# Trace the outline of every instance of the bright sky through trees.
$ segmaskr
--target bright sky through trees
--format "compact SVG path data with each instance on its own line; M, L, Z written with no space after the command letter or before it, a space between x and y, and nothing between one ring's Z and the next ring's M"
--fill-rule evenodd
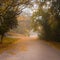
M38 9L38 5L35 1L37 0L32 0L31 3L32 3L32 7L28 7L24 9L23 8L23 13L24 13L29 16L31 16L33 13L34 12Z
M34 12L39 8L39 4L42 2L44 2L44 0L33 0L31 1L32 7L30 7L28 6L27 8L23 9L23 13L27 15L25 16L29 15L27 16L32 16L33 12ZM52 1L46 1L46 4L42 5L44 6L42 7L45 12L51 7L52 3ZM24 7L23 6L23 8L24 8Z

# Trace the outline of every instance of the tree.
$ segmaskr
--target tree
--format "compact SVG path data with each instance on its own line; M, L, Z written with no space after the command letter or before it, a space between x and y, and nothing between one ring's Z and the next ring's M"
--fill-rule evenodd
M37 12L34 13L32 17L32 25L37 32L38 30L39 34L40 34L43 36L41 37L47 40L49 40L60 41L60 27L59 29L60 23L60 1L58 0L55 1L51 0L46 0L48 1L40 2L40 3L39 7L37 11ZM42 27L42 28L41 29L41 27ZM40 35L39 36L40 38Z
M2 40L6 32L7 34L8 30L9 32L11 28L12 29L16 27L17 27L18 22L17 21L16 16L17 18L17 15L21 14L23 9L27 7L26 6L29 4L29 0L0 0L0 32L1 38L1 42L2 44ZM21 6L22 6L22 7L21 8Z
M53 11L51 11L54 17L56 22L55 27L53 30L54 32L54 40L59 41L60 41L60 26L59 28L60 24L60 0L56 0L55 3L53 0L52 4L52 8L51 6L52 10Z

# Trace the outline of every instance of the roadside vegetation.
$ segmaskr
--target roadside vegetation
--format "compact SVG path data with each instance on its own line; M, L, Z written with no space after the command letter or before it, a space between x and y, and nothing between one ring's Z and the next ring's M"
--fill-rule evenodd
M44 40L45 42L53 47L58 48L56 49L60 49L60 0L59 0L54 1L52 0L47 1L49 0L38 3L39 6L36 12L34 12L32 18L31 16L32 22L32 29L33 27L35 32L36 30L38 33L39 38L40 40Z
M53 1L49 0L50 1L46 1L40 2L39 6L37 11L33 13L32 20L32 29L33 27L35 32L36 30L38 32L38 36L43 39L46 40L50 41L49 40L51 41L60 42L60 0Z
M4 42L0 43L0 53L5 52L3 51L8 50L12 48L13 47L12 44L15 44L18 39L14 38L11 38L5 37L4 36L3 41Z

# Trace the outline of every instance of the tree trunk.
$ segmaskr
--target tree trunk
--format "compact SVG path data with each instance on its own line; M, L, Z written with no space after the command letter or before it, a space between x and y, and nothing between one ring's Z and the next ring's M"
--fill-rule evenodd
M0 43L4 42L3 41L4 34L2 34L1 37L1 42Z

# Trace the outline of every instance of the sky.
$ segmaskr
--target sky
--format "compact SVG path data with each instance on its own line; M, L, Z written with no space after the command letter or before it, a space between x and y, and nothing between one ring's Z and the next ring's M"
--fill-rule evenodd
M38 3L40 3L36 1L38 0L33 0L31 1L32 5L31 7L27 7L22 10L22 12L23 10L22 15L27 16L32 16L33 12L37 11L37 10L39 6ZM47 11L51 6L51 1L48 1L46 2L47 6L46 5L42 5L44 6L42 7L44 11ZM39 0L37 1L43 2L45 0Z
M38 5L34 2L36 0L31 1L33 2L33 6L29 8L30 7L28 7L24 9L23 10L23 14L27 15L25 16L29 15L27 16L32 16L33 12L34 12L38 9Z

